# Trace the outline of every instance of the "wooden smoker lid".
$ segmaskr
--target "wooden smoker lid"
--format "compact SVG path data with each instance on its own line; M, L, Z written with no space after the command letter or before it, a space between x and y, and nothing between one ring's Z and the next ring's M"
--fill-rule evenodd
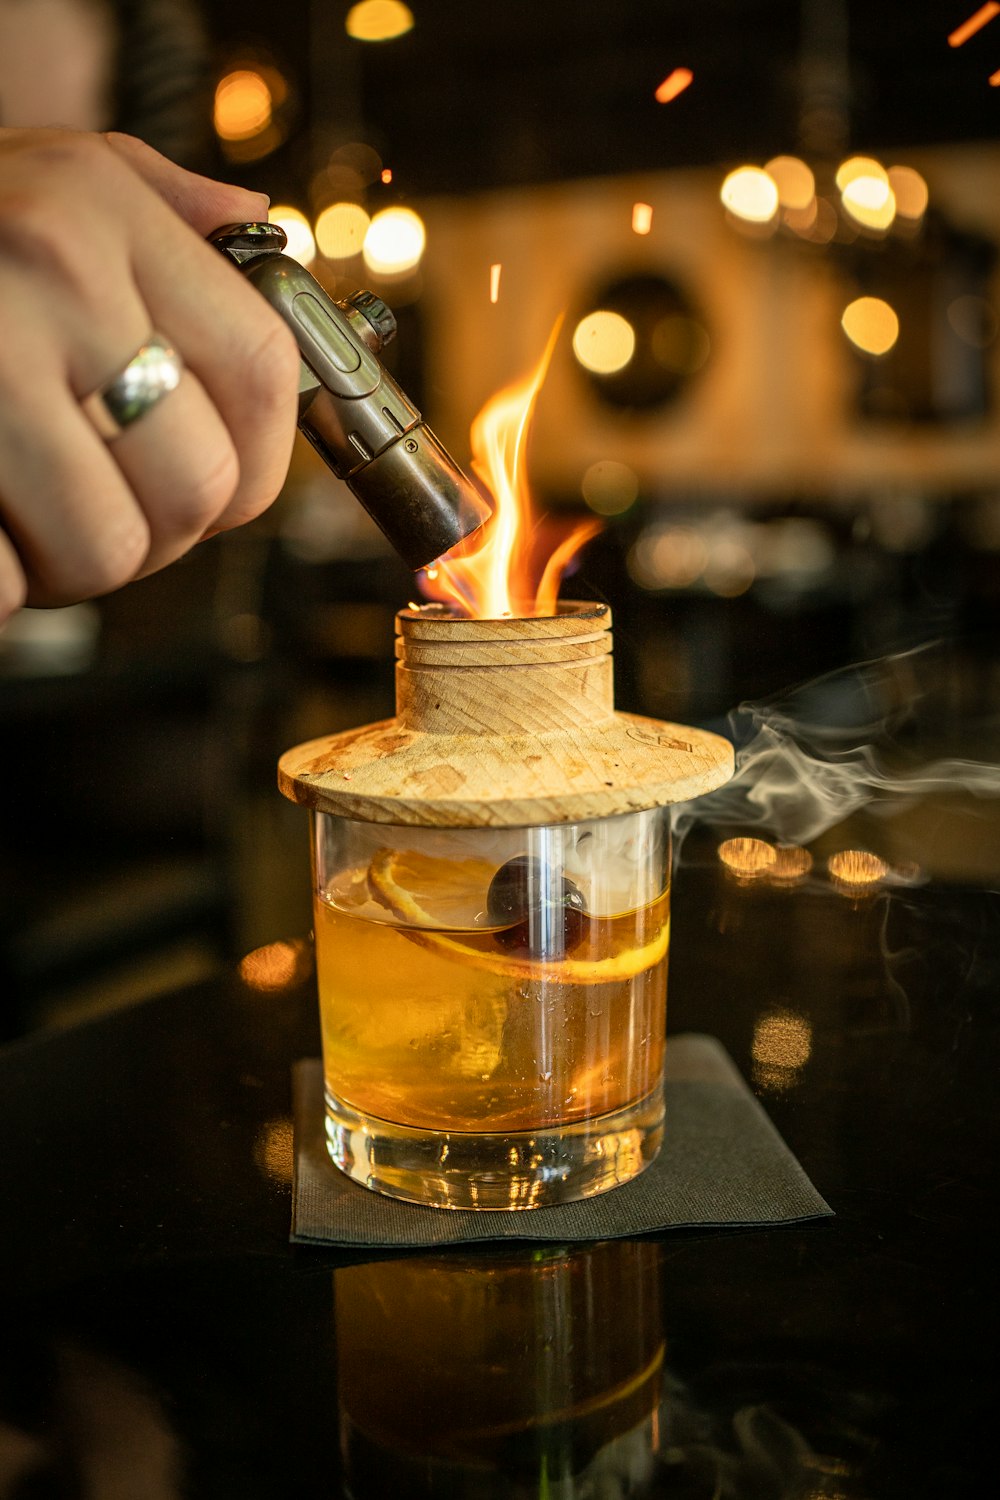
M360 821L431 827L514 827L579 822L696 798L727 781L733 772L733 746L719 735L614 710L610 610L604 605L563 603L556 616L478 620L456 618L438 606L402 610L397 617L397 717L300 744L280 757L279 789L295 803Z

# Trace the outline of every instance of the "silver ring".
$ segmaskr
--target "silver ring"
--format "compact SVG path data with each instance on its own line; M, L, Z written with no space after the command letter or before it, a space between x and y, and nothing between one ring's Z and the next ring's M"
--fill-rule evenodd
M153 332L115 378L81 401L81 406L100 437L107 441L117 437L131 424L151 409L166 395L177 388L183 372L183 361L169 342Z

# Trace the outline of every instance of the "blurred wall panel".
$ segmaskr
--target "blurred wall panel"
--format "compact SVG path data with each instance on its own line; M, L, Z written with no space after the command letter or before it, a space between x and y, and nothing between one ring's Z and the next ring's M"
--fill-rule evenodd
M422 305L429 334L427 406L446 441L463 457L468 453L468 425L487 397L534 365L559 314L567 318L538 406L531 446L531 473L552 492L578 495L581 475L597 459L616 458L635 468L647 495L733 490L758 499L898 483L945 491L996 483L1000 458L1000 416L995 405L987 419L935 423L861 418L858 397L873 362L853 350L839 324L846 304L866 290L857 267L874 271L893 254L892 242L822 246L798 242L785 233L762 241L744 237L728 223L718 195L723 172L697 170L599 180L430 201L421 206L429 228ZM612 409L595 392L570 351L573 326L608 282L633 273L665 274L685 291L709 334L711 355L675 401L636 414ZM1000 243L1000 148L986 145L882 155L888 166L902 160L922 173L930 185L931 206L960 231ZM1000 339L994 336L983 351L988 385L1000 392ZM640 237L630 228L636 200L652 205L652 231ZM490 266L502 265L499 300L490 302ZM1000 310L1000 284L994 267L988 295L994 315Z

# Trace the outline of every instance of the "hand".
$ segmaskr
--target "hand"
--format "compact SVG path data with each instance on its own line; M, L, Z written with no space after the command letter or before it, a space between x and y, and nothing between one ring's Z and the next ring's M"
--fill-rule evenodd
M222 224L267 219L267 201L259 195L187 173L132 137L0 128L0 623L22 605L55 606L98 595L164 566L209 534L241 524L260 513L277 495L286 474L295 430L299 360L294 340L282 320L203 236ZM179 386L108 443L100 438L79 403L117 375L154 330L170 341L185 363Z

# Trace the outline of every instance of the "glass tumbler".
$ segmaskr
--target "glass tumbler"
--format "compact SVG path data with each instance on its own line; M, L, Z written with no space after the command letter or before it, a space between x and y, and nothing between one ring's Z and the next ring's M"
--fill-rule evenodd
M334 1163L354 1180L391 1196L439 1207L517 1210L586 1198L634 1178L653 1158L661 1143L670 871L669 809L658 807L589 821L523 828L426 828L362 822L321 811L312 812L315 936L322 1029L327 1144Z

